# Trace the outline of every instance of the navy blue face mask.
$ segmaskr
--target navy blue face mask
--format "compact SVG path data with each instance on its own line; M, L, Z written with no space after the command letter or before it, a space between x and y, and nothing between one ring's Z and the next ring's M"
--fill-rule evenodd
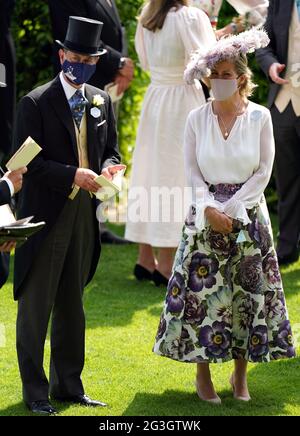
M96 70L96 64L91 65L91 64L82 63L76 62L70 62L67 60L65 60L62 65L62 69L67 78L73 83L77 85L81 85L89 81L90 78L92 77Z

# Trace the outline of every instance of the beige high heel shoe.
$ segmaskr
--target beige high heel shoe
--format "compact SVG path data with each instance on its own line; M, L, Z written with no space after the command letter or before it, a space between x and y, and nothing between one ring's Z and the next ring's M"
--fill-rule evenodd
M197 394L200 399L205 402L217 405L220 405L221 403L221 398L217 395L214 397L210 399L204 399L199 389L199 387L197 381L195 381L194 384L195 385Z
M250 395L246 396L240 396L236 395L235 390L235 388L233 380L233 374L232 374L229 380L230 385L231 384L233 392L233 397L237 400L243 401L245 402L249 402L251 399Z

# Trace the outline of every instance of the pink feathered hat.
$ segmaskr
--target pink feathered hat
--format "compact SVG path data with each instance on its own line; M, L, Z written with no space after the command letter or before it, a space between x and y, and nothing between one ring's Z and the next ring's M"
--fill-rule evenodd
M209 76L214 65L222 61L235 58L242 54L247 55L245 54L250 53L260 48L264 48L269 44L270 40L265 30L253 27L253 28L240 34L222 38L215 43L212 47L204 51L200 48L191 54L191 59L184 73L184 79L189 84L194 84L194 80Z

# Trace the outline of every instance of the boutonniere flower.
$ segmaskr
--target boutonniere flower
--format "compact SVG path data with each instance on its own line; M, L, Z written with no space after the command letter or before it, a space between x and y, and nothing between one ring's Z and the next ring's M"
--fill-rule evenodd
M94 94L92 102L93 106L90 111L91 115L95 118L99 118L101 115L101 110L98 108L103 105L104 105L105 101L105 99L99 94L95 95Z
M104 105L105 101L105 99L99 94L93 96L93 100L92 102L93 106L98 107Z

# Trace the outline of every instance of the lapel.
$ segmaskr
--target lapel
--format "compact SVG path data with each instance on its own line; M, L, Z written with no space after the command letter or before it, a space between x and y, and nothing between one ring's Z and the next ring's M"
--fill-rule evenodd
M87 83L85 86L85 96L88 101L86 108L87 132L87 139L88 153L91 169L93 166L94 159L96 148L99 144L98 129L97 125L100 123L103 118L104 110L104 106L100 106L101 115L97 118L91 115L91 109L93 106L93 98L96 94L92 91Z
M49 96L49 99L53 107L59 118L62 122L68 131L70 135L73 149L77 159L79 159L78 154L77 143L75 131L74 124L68 101L60 81L59 74L51 85Z
M288 34L292 16L292 13L294 8L295 0L280 0L279 3L277 13L277 18L281 25L284 30L284 32Z
M111 8L106 0L96 0L96 2L105 12L105 13L111 21L119 27L121 25L120 20L120 18L116 7L114 3L114 0L111 0L112 6Z

